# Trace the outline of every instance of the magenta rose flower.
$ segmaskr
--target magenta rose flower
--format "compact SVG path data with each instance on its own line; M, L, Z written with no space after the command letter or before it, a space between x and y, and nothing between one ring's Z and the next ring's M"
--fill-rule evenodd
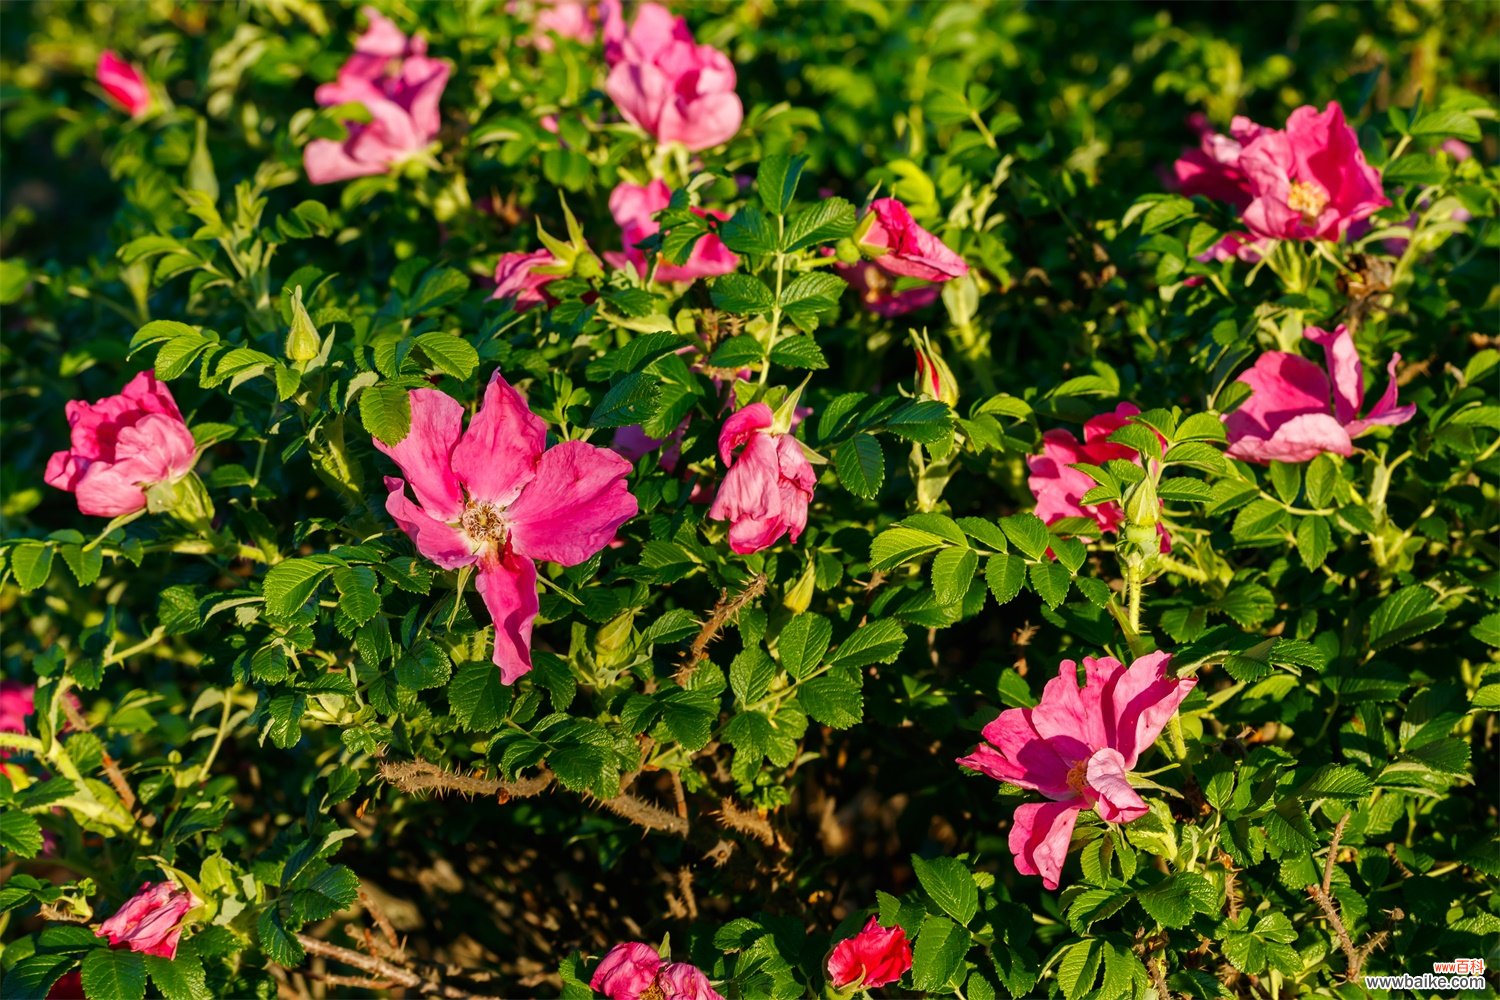
M719 453L728 470L709 511L710 519L730 521L729 538L731 549L738 554L749 554L770 546L786 534L795 543L806 525L807 513L817 478L796 437L774 432L772 408L761 402L740 409L726 420L719 437ZM743 446L737 459L733 452Z
M494 275L496 287L491 299L510 299L518 312L523 312L537 305L551 302L545 290L546 286L557 279L558 275L549 273L540 273L539 269L559 264L548 250L539 250L531 252L511 252L502 255L497 264Z
M312 184L323 184L387 172L392 166L421 153L436 138L440 127L439 103L451 70L446 62L426 57L426 40L419 35L409 38L393 23L369 6L362 11L369 25L333 83L321 85L316 92L317 103L324 108L352 102L364 105L372 117L368 123L346 122L348 137L341 141L322 139L311 141L304 150L305 169Z
M112 947L123 946L133 951L170 959L175 957L183 926L183 917L199 903L192 894L169 883L143 883L140 890L111 917L100 924L96 935L107 938Z
M574 566L608 546L619 527L637 513L637 502L625 483L631 464L613 452L576 440L545 447L546 425L530 411L522 397L497 371L486 389L482 405L465 430L463 404L435 388L410 390L411 430L399 444L373 443L398 464L405 478L386 477L386 509L424 556L444 569L476 566L477 588L496 627L493 658L507 686L531 670L531 629L538 609L535 560ZM416 503L405 493L409 481Z
M1084 439L1081 444L1068 430L1054 429L1043 434L1042 454L1028 457L1028 485L1037 502L1035 512L1048 525L1065 518L1076 517L1091 518L1106 535L1117 532L1124 519L1123 508L1116 502L1084 505L1081 498L1098 484L1093 478L1072 466L1080 463L1101 466L1111 458L1141 464L1140 455L1135 449L1108 441L1109 436L1128 422L1130 417L1141 412L1134 404L1122 403L1114 411L1095 416L1084 423ZM1163 551L1169 551L1169 540L1163 529Z
M1196 678L1171 679L1167 674L1170 654L1159 652L1140 657L1128 669L1112 657L1084 657L1085 682L1080 690L1075 661L1062 661L1058 677L1047 683L1037 707L1006 710L983 729L984 742L958 763L1000 781L1043 793L1050 801L1017 807L1008 839L1018 873L1041 876L1047 889L1056 889L1079 812L1092 807L1106 823L1128 823L1143 816L1149 809L1130 784L1128 774L1196 684Z
M863 929L854 936L840 941L833 950L827 962L828 979L836 989L842 990L857 984L863 989L875 988L897 982L913 964L913 953L904 930L898 926L890 928L881 927L878 916L871 916Z
M0 684L0 732L26 733L25 718L34 712L35 686L12 680L2 680ZM6 755L6 751L0 747L0 759Z
M904 204L892 197L875 200L857 231L856 244L881 269L890 274L937 282L947 281L965 275L969 269L965 261L943 243L940 239L917 224Z
M622 233L623 253L605 253L606 260L613 266L622 269L631 265L643 276L650 274L646 253L635 245L660 231L660 225L652 216L670 204L671 191L661 179L655 179L645 187L624 182L616 186L609 199L609 208ZM686 261L680 266L662 260L655 270L655 280L662 283L687 282L698 278L732 273L740 261L715 234L706 234L698 240ZM723 212L694 209L696 215L724 220L729 217Z
M1186 150L1172 167L1177 188L1184 195L1201 195L1229 204L1242 211L1253 199L1249 179L1238 164L1245 145L1267 130L1241 115L1234 118L1228 135L1214 132L1201 112L1188 119L1200 136L1200 148Z
M147 506L146 490L157 484L177 481L191 472L196 458L196 444L169 390L150 372L141 372L119 394L91 403L79 400L68 402L65 412L71 428L71 448L52 454L43 477L48 484L75 494L80 512L92 516L114 517L139 511Z
M700 970L688 963L664 962L655 949L641 943L622 943L611 949L601 962L590 981L590 987L610 1000L724 1000Z
M1265 130L1245 146L1238 164L1249 180L1253 199L1243 211L1243 219L1254 235L1278 239L1341 239L1352 224L1391 204L1384 194L1380 172L1367 164L1353 129L1346 123L1341 106L1331 101L1322 113L1307 105L1291 113L1283 131Z
M925 283L897 290L895 281L876 263L862 262L854 264L836 264L833 269L856 291L864 307L880 316L895 317L929 306L940 298L941 290L937 284Z
M1400 425L1414 417L1415 405L1398 406L1396 372L1401 354L1395 353L1387 365L1388 383L1382 396L1364 418L1357 416L1364 400L1364 372L1351 336L1343 324L1330 333L1314 326L1304 329L1304 337L1324 348L1326 371L1310 360L1286 352L1265 352L1238 380L1251 388L1251 396L1224 419L1231 457L1261 464L1277 461L1303 463L1326 451L1348 457L1353 452L1353 440L1377 425Z
M735 91L737 72L727 56L710 46L696 44L684 19L676 17L656 3L641 3L635 18L627 32L617 8L605 14L605 56L611 68L604 88L625 119L642 128L660 142L678 142L695 152L728 142L738 131L743 119L743 107Z
M114 101L134 118L143 117L151 108L152 100L149 88L143 75L137 68L123 60L113 51L105 50L100 56L96 66L96 81Z

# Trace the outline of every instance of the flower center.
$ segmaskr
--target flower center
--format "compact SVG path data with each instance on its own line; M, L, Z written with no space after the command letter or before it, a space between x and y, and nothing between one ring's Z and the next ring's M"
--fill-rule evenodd
M665 989L660 985L659 980L653 979L652 983L643 991L639 995L638 1000L666 1000L667 996Z
M479 542L503 541L505 534L505 522L501 508L491 503L479 501L470 501L466 506L461 518L461 529L473 540Z
M1289 184L1287 196L1287 206L1301 214L1305 224L1313 226L1330 201L1327 192L1319 185L1313 182L1294 181Z
M1069 788L1081 796L1087 786L1087 774L1089 758L1079 759L1069 770L1066 781Z

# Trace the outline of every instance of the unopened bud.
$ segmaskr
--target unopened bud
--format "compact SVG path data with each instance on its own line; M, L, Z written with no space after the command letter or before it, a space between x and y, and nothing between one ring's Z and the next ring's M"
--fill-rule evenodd
M595 654L602 661L612 661L621 653L627 649L632 635L634 610L624 612L604 625L596 635L594 645Z
M814 561L810 560L802 575L797 581L786 593L783 600L783 606L798 616L808 610L815 590L816 574Z
M915 393L917 397L941 401L951 407L956 407L958 396L956 379L952 371L941 356L924 337L919 342L915 353L916 375Z
M1131 527L1147 529L1154 534L1155 528L1160 521L1160 503L1152 476L1146 475L1142 480L1129 488L1124 499L1124 509L1126 524Z
M317 358L321 352L321 338L302 301L302 290L300 285L294 289L291 299L292 320L285 347L285 357L294 362L306 362Z
M839 262L846 264L858 264L862 258L859 248L851 239L846 238L838 241L835 247L835 254Z

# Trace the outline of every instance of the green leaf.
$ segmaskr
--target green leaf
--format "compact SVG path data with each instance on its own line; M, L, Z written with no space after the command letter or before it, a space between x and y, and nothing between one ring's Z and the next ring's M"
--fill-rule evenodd
M966 548L947 548L937 554L932 563L931 576L935 598L940 604L951 605L963 599L967 592L978 565L978 556L973 550Z
M43 845L43 836L39 825L35 819L26 813L12 807L0 812L0 846L23 858L31 858L37 856Z
M338 608L357 625L364 625L380 611L381 601L378 591L378 579L374 570L367 566L339 568L333 574L334 584L340 595Z
M661 393L659 378L643 372L630 372L612 386L598 405L594 409L590 418L590 427L609 428L641 423L650 418L658 410Z
M10 305L20 300L25 291L30 278L30 272L25 262L13 259L0 261L0 305Z
M499 669L488 658L463 663L446 690L451 709L460 726L469 731L487 732L495 729L506 716L512 701L512 690L501 683Z
M898 656L905 642L905 636L900 623L894 619L879 619L868 623L858 629L838 647L830 661L831 666L837 667L856 668L875 663L890 663Z
M1164 927L1175 928L1187 926L1195 912L1213 912L1217 902L1217 892L1207 878L1192 872L1179 872L1136 894L1136 898L1149 915Z
M842 729L859 723L863 717L863 700L860 688L846 677L830 673L812 679L801 684L797 689L798 700L811 718L830 727Z
M1026 581L1026 562L1022 557L1009 553L997 553L987 560L985 569L986 581L998 604L1007 604L1020 592Z
M828 619L816 614L805 613L794 617L783 627L777 641L777 651L782 666L795 680L804 677L820 664L829 646L832 633L832 626Z
M406 304L405 316L414 317L461 299L469 287L469 279L464 273L452 268L439 268L428 273Z
M780 301L782 310L798 327L809 331L816 328L818 319L837 310L840 296L848 286L844 280L836 275L820 272L809 272L800 275L794 279L783 289Z
M1446 619L1446 612L1438 605L1436 593L1424 585L1411 585L1402 588L1384 599L1370 618L1370 646L1373 652L1404 643L1439 626Z
M961 925L967 925L978 912L978 889L970 870L960 861L951 857L940 857L930 860L913 855L912 862L915 872L923 888L939 907Z
M214 995L208 986L203 965L197 957L180 953L174 960L152 955L145 956L145 966L153 984L166 1000L214 1000Z
M388 446L399 444L409 433L411 422L411 410L408 391L400 386L383 384L365 388L359 394L359 406L361 421L366 431Z
M1029 569L1030 580L1033 590L1052 608L1058 607L1067 596L1070 588L1071 575L1066 568L1055 563L1041 562L1032 564Z
M806 161L805 157L790 157L785 154L775 153L765 157L759 166L756 183L760 198L767 211L773 215L784 215L793 201L803 167Z
M1103 942L1095 937L1066 946L1057 967L1057 981L1066 1000L1075 1000L1091 992L1102 966Z
M286 559L267 570L262 586L267 611L277 617L289 617L297 613L313 595L321 583L332 571L333 567L305 559Z
M58 979L73 967L77 961L76 956L71 954L37 953L22 958L5 971L3 979L6 1000L45 1000Z
M296 891L295 906L301 919L308 922L322 920L353 905L358 895L359 880L352 870L342 865L336 865L323 870L303 889Z
M416 338L416 344L436 367L456 379L467 380L479 365L479 357L477 351L467 340L452 334L440 332L430 332Z
M883 454L878 440L869 434L859 433L839 446L835 454L835 466L840 482L852 493L864 499L874 498L884 481L885 467Z
M952 410L945 404L936 400L919 400L906 403L885 421L885 429L907 439L925 444L934 444L944 440L951 434L954 418Z
M773 348L770 357L772 363L785 367L809 370L822 370L828 368L828 363L822 351L811 337L803 335L796 335L780 339Z
M1174 194L1159 197L1143 215L1141 223L1142 236L1147 236L1168 228L1183 220L1196 215L1196 207L1186 198Z
M742 334L728 338L716 347L708 362L711 367L730 369L737 369L749 366L758 366L765 358L764 348L761 343L752 336Z
M924 918L913 952L912 976L915 989L925 992L949 992L948 985L961 970L963 960L969 949L971 941L969 931L943 916L929 914Z
M1301 490L1301 466L1297 464L1274 461L1270 465L1269 476L1276 494L1284 503L1290 504L1295 501Z
M1305 516L1298 520L1295 536L1298 553L1305 568L1314 570L1323 564L1332 548L1331 530L1327 519L1320 516Z
M414 690L423 690L441 686L447 683L451 674L451 662L447 654L431 640L424 639L419 641L404 653L397 662L396 677L401 686Z
M82 983L89 1000L143 1000L146 986L146 972L142 954L130 950L98 949L87 954L82 965Z
M845 199L835 197L823 200L799 209L789 220L786 230L787 245L783 248L785 253L793 253L819 243L830 243L848 236L854 231L856 220L855 207Z
M776 251L776 235L763 212L756 206L748 205L739 209L731 218L720 225L718 235L727 248L739 254L766 255Z
M771 289L759 277L741 273L730 273L716 279L711 290L712 301L717 308L737 314L758 314L770 312L776 303Z
M289 968L299 966L306 956L302 946L286 929L276 906L268 906L262 913L257 923L258 938L261 949L269 958L281 965Z
M1307 467L1305 475L1305 485L1307 500L1310 505L1316 508L1326 507L1333 497L1334 489L1338 479L1338 466L1330 454L1324 453L1317 456Z
M766 652L757 645L743 650L732 661L729 672L731 689L740 703L747 705L761 700L766 694L775 675L775 665Z
M1173 443L1198 440L1225 441L1226 435L1222 420L1218 415L1209 413L1195 413L1185 418L1172 435L1170 439Z
M267 724L263 735L270 738L275 746L281 749L290 749L297 744L300 738L300 721L306 709L306 697L301 694L293 694L287 693L273 698L266 704Z
M50 574L53 560L53 548L41 542L27 541L15 546L9 553L11 567L18 585L23 593L34 591L45 583Z
M999 523L1007 538L1031 560L1036 561L1044 559L1051 542L1050 536L1045 524L1035 514L1025 513L1002 518Z
M871 568L879 570L890 569L925 555L950 543L945 539L929 532L897 525L880 532L871 543L870 554Z

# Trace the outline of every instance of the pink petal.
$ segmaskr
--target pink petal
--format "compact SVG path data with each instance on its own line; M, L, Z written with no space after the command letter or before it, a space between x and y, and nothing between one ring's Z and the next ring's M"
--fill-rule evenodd
M494 663L500 668L502 684L511 685L532 669L531 642L533 623L539 609L535 563L530 559L514 553L507 553L503 559L491 556L479 562L476 585L495 626Z
M79 512L89 516L114 517L140 510L146 506L146 497L137 480L128 474L128 467L106 463L95 463L90 466L77 481L75 488Z
M1119 752L1111 748L1103 748L1095 752L1088 760L1085 779L1095 809L1106 822L1127 823L1139 818L1149 811L1146 804L1130 785L1126 775L1127 765Z
M719 437L719 454L727 468L733 465L733 452L761 432L771 427L774 421L774 414L768 404L760 402L739 409L728 418L721 429Z
M1226 417L1225 426L1232 456L1241 457L1235 450L1242 439L1253 439L1246 447L1253 448L1255 441L1267 441L1285 424L1296 417L1315 414L1328 415L1330 386L1324 371L1316 364L1299 356L1282 352L1266 352L1259 357L1252 368L1239 376L1238 380L1251 388L1251 395L1233 412Z
M435 389L415 389L410 391L411 425L408 435L395 445L389 445L377 438L372 439L375 447L393 460L410 483L420 505L429 516L444 522L456 522L463 513L464 503L459 478L453 470L453 453L460 440L464 410L460 403L447 394Z
M1306 462L1325 452L1346 456L1352 455L1353 447L1349 432L1327 413L1298 415L1280 424L1270 438L1243 437L1232 442L1226 453L1233 458L1264 464L1274 461L1293 463Z
M658 987L663 990L664 1000L724 1000L721 994L714 990L709 980L700 970L688 963L674 962L665 964L661 969L657 983Z
M663 963L656 950L643 943L621 943L612 948L601 961L590 981L590 988L612 1000L636 1000L652 986Z
M528 557L571 566L585 561L613 541L618 528L637 513L638 505L625 480L632 469L630 463L610 450L579 441L567 441L544 452L537 466L535 478L506 513L515 550Z
M506 507L513 503L526 485L535 479L537 466L545 448L546 424L531 412L524 398L496 371L488 384L480 407L452 452L451 462L454 473L467 489L468 498Z
M326 139L319 139L308 143L304 150L304 166L309 182L316 184L332 183L359 177L385 173L389 168L389 162L361 162L354 159L340 142Z
M1083 760L1095 749L1108 745L1101 704L1102 690L1097 684L1086 684L1082 689L1078 687L1076 661L1066 660L1060 664L1058 676L1047 682L1039 704L1032 710L1031 723L1041 738L1053 741L1060 756L1066 759Z
M1109 746L1121 752L1126 770L1134 767L1141 753L1150 747L1185 698L1196 685L1196 678L1175 679L1166 676L1171 656L1163 651L1142 656L1127 669L1111 658L1085 658L1086 669L1093 672L1097 664L1113 664L1115 668L1099 681L1104 690L1103 707L1106 741L1098 746Z
M404 480L394 477L385 477L384 482L388 492L385 506L387 511L412 541L423 556L444 569L454 569L473 563L476 557L472 546L462 531L430 516L420 507L406 497Z
M1083 805L1082 798L1023 804L1016 809L1008 839L1018 873L1026 875L1041 875L1045 887L1050 890L1058 887L1062 868L1066 859L1074 826Z
M1388 381L1382 396L1365 419L1352 421L1346 428L1351 437L1356 437L1365 432L1372 425L1397 425L1405 423L1415 415L1417 409L1416 405L1397 406L1397 368L1401 358L1400 353L1394 353L1387 367Z
M1040 736L1031 722L1032 709L1007 709L985 726L982 734L985 740L969 757L960 759L960 764L982 772L998 780L1039 791L1051 797L1070 795L1069 774L1075 759L1059 756L1059 745Z
M155 483L176 480L192 469L196 455L196 444L190 431L180 417L156 413L148 413L133 424L120 430L116 443L116 459L120 462L129 461L140 476L138 482Z
M1323 347L1326 359L1326 369L1332 377L1334 415L1340 424L1349 424L1357 415L1364 398L1363 369L1353 339L1345 325L1341 324L1331 333L1316 327L1306 327L1304 337Z

